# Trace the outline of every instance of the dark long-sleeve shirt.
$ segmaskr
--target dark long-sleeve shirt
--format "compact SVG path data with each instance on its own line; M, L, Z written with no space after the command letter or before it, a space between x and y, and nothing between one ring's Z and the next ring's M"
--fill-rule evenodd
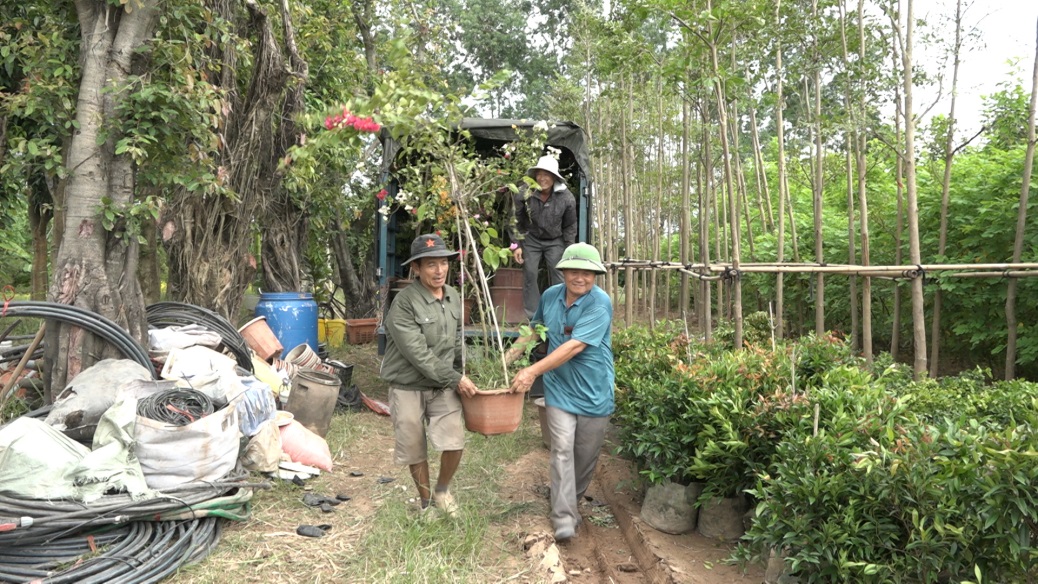
M546 201L542 201L539 192L522 189L514 196L514 206L516 217L516 236L512 239L522 246L522 240L529 235L541 241L562 238L566 246L575 243L577 232L576 204L574 196L562 182L556 182L553 191Z

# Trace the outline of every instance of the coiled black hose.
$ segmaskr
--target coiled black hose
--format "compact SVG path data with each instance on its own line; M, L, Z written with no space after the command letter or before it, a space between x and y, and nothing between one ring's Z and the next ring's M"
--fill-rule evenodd
M0 317L34 317L58 321L79 326L99 336L114 346L127 358L139 363L155 377L154 367L146 350L118 324L98 314L75 306L58 303L37 301L10 301Z
M212 401L205 393L192 389L182 389L178 388L158 392L139 400L137 407L137 415L176 426L185 426L214 412L214 406Z
M94 540L89 542L85 534L79 534L43 545L6 548L0 556L0 581L22 583L37 581L49 584L77 583L82 584L136 584L158 582L167 577L183 565L200 561L214 549L221 536L223 520L214 516L184 521L134 522L103 534L90 535Z
M0 363L10 361L14 361L19 360L28 349L30 345L19 345L0 350ZM42 354L42 349L37 349L34 354Z
M0 533L0 582L25 583L37 581L52 584L138 584L158 582L172 574L181 566L199 561L208 555L218 543L224 521L246 517L253 489L271 487L267 482L253 483L243 471L237 470L217 481L189 483L168 488L156 498L135 501L129 494L106 495L97 501L89 503L25 499L0 495L0 517L11 518L31 517L33 524Z
M253 488L270 488L270 483L250 483L244 473L237 471L218 481L207 483L195 482L168 488L158 497L136 502L128 494L107 495L90 504L71 501L50 501L0 496L0 517L33 517L33 525L0 533L0 582L64 584L138 584L159 582L184 565L199 562L218 545L224 521L246 518Z
M240 489L269 488L270 484L265 482L254 483L246 481L247 475L241 474L227 477L217 482L205 483L190 483L164 489L159 497L143 500L135 500L126 494L107 495L96 501L88 503L73 501L49 501L0 495L0 517L33 517L33 525L28 528L20 528L0 533L0 549L6 549L11 546L45 543L68 535L102 526L113 526L122 525L130 521L153 519L158 516L167 516L188 511L222 496L229 492L236 492Z
M224 347L234 355L239 367L250 373L253 371L251 352L245 340L234 326L223 316L211 310L195 305L177 302L160 302L146 306L146 314L149 327L158 328L179 325L198 324L220 335Z

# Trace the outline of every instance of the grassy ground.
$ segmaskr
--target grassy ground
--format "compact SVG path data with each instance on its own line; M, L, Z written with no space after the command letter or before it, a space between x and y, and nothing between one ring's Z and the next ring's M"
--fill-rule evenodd
M256 492L251 521L229 526L221 544L204 563L184 569L170 581L180 583L267 582L383 582L387 583L444 582L497 582L525 572L518 534L508 533L520 515L545 515L528 503L513 503L499 495L504 467L541 444L535 416L526 416L522 427L514 434L489 437L468 433L465 455L452 486L461 507L457 520L422 521L417 512L416 492L405 468L392 464L392 428L389 419L367 412L336 414L327 440L335 462L335 470L307 482L312 491L326 495L349 494L354 499L337 507L335 513L323 514L302 504L302 488L278 481L271 490ZM354 364L354 380L366 395L385 400L385 387L377 378L378 359L373 344L334 351L332 357ZM318 540L294 535L297 524L332 524L329 534ZM351 477L351 470L365 473L363 477ZM432 456L434 477L439 460Z

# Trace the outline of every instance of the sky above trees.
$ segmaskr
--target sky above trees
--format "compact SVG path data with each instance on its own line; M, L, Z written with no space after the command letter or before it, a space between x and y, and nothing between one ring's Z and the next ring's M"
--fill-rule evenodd
M976 29L977 37L966 40L961 65L957 122L963 135L971 135L980 129L982 121L982 98L998 90L998 85L1014 78L1025 84L1031 69L1036 36L1035 23L1038 18L1038 3L1033 0L974 0L963 4L965 8L964 25ZM951 38L952 20L955 10L955 0L916 0L916 16L940 28L940 38ZM932 113L946 113L949 95L946 89L938 104ZM921 103L930 103L937 95L935 88L924 88ZM928 51L932 52L936 49L929 46Z

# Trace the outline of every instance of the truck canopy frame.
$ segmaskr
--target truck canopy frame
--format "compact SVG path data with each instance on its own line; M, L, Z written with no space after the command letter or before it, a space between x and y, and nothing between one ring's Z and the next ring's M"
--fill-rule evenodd
M564 176L576 199L578 228L577 241L588 242L590 237L592 202L592 177L587 135L583 129L572 121L549 122L545 149L549 146L560 150L560 173ZM397 236L409 221L409 216L401 211L384 216L376 212L375 237L378 266L376 272L384 299L391 279L407 277L400 263L407 259L410 249L397 250ZM507 119L463 118L458 130L467 130L474 140L477 151L489 155L496 149L519 138L519 132L531 131L537 120ZM402 145L384 130L380 135L383 151L380 173L388 193L387 200L397 195L400 186L394 175L395 169L407 162L400 156Z

